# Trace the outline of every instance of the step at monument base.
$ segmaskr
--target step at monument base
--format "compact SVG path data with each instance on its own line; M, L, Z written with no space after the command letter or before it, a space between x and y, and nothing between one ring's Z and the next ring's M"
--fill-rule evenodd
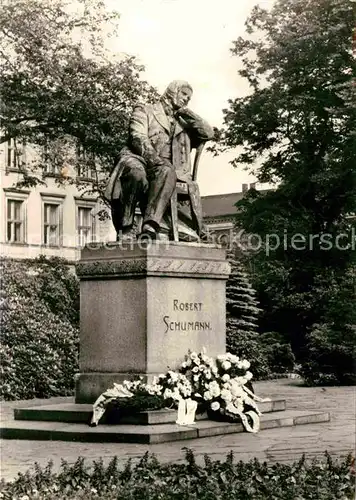
M150 444L181 440L192 439L245 432L242 424L211 421L212 420L198 420L194 425L186 426L179 426L173 423L165 423L144 425L126 424L109 425L100 424L96 427L90 427L85 423L76 423L52 421L17 420L2 424L1 433L2 438L9 439L47 440L93 442L120 442ZM331 419L328 412L314 412L291 410L267 413L261 416L261 431L273 428L327 422Z
M22 408L18 408L14 410L14 416L16 420L47 421L73 423L89 423L92 413L92 405L88 404L65 403L63 404L57 404L42 406ZM119 422L107 421L104 414L100 424L111 423L139 425L174 424L177 418L177 410L162 409L161 410L145 411L129 415L125 415L121 417ZM286 402L282 399L276 399L264 402L258 404L259 409L263 414L278 411L284 411L286 408ZM197 415L196 420L207 420L207 415L205 414Z

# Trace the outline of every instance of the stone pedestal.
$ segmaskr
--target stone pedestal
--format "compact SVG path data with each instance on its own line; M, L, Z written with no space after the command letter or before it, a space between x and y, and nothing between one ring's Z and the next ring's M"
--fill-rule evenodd
M135 242L107 244L98 248L85 248L82 252L81 260L77 267L80 284L81 313L80 322L80 372L76 381L76 403L91 403L105 390L114 383L140 375L148 379L171 368L175 369L183 360L188 350L200 351L204 346L211 357L225 352L225 285L230 270L224 250L213 245L204 245L189 243L157 242L146 244Z
M88 427L92 414L92 402L115 382L140 374L148 379L180 364L189 349L199 351L205 346L210 355L215 356L225 351L225 284L229 271L224 251L213 246L162 242L144 248L137 243L124 246L116 245L84 250L78 268L81 284L81 315L80 370L76 383L76 402L15 409L15 421L3 422L0 429L1 437L11 439L99 442L119 442L152 444L178 440L202 438L243 432L242 423L217 422L198 418L194 425L181 426L176 424L177 412L165 409L139 413L122 419L103 421L98 427ZM327 422L331 419L329 413L287 410L284 400L274 400L257 405L262 412L261 429Z

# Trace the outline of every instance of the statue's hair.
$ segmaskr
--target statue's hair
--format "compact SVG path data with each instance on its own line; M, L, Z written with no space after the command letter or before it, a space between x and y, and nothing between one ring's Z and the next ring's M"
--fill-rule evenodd
M162 97L165 98L171 99L175 97L178 91L182 88L188 88L193 92L192 86L186 81L182 80L173 80L167 87Z

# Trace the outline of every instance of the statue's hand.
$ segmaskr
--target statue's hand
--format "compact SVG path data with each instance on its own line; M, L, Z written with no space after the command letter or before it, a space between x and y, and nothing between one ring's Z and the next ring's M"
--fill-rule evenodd
M182 107L178 109L175 114L184 118L184 117L188 116L193 117L195 117L195 113L187 107Z

